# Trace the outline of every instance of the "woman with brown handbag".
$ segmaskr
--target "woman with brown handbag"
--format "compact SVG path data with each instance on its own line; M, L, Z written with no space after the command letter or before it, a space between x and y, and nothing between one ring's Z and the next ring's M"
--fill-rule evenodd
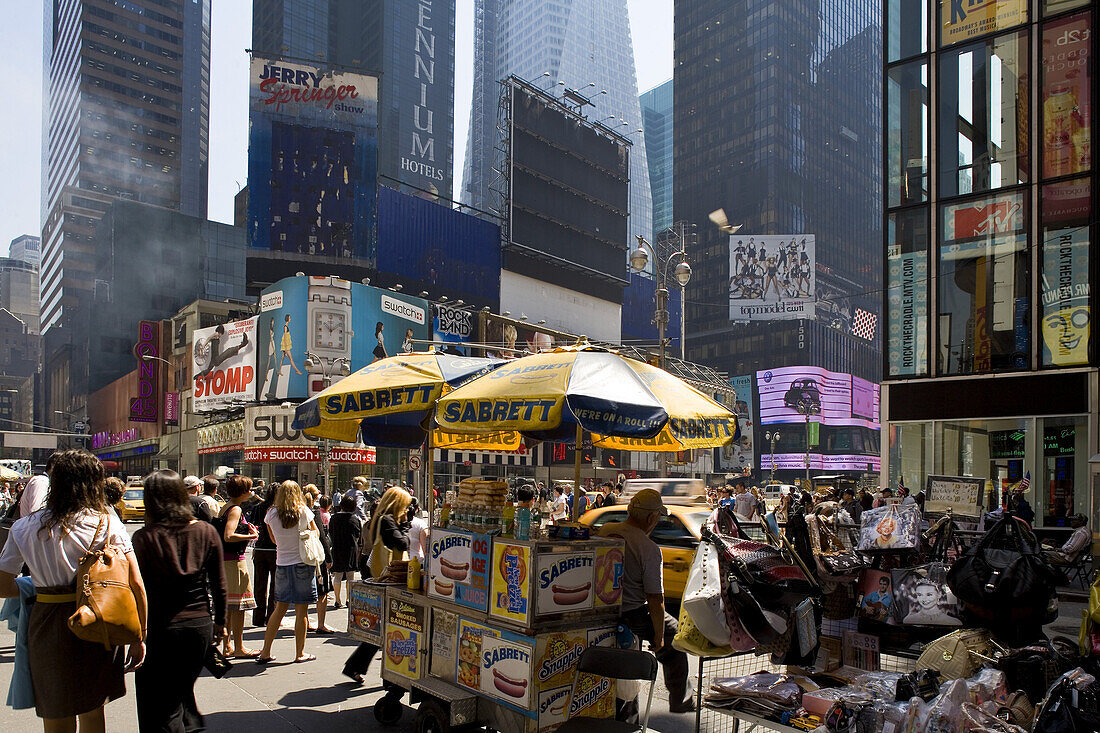
M151 606L146 662L135 676L139 730L144 731L190 731L203 729L203 720L195 702L194 685L211 645L224 636L226 605L226 590L222 541L213 524L193 518L189 494L182 479L175 471L161 470L147 476L144 481L146 526L134 533L133 542L136 556L146 582Z
M28 641L31 675L37 715L43 719L45 733L76 730L78 720L81 732L105 731L104 704L125 695L124 672L139 668L145 656L144 640L129 645L125 666L121 647L106 648L103 643L81 640L70 630L68 620L77 610L76 575L84 557L104 545L118 550L128 563L128 577L141 631L146 629L146 594L130 540L121 521L109 513L104 494L105 477L103 466L93 454L80 450L67 450L54 455L45 508L15 522L0 559L0 596L13 597L19 594L14 579L25 562L38 593L31 611Z

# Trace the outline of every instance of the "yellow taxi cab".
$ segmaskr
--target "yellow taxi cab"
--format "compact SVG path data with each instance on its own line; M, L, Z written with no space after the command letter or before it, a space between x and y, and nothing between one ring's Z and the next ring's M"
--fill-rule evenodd
M712 512L705 504L666 504L670 516L661 519L650 536L661 549L663 560L664 593L667 599L678 602L682 597L690 568L700 537L702 525ZM627 517L627 507L624 503L588 511L578 521L595 529L607 523L625 521Z
M145 516L144 497L144 488L140 485L136 486L132 485L126 487L121 498L115 507L119 515L124 522L131 521L143 521Z

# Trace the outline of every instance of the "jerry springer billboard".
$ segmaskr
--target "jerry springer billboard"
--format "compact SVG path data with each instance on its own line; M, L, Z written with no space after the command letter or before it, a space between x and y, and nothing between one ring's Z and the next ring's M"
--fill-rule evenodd
M424 342L432 337L432 316L429 303L423 299L347 281L335 276L296 276L282 279L261 292L256 341L257 401L302 400L322 392L326 385L326 369L334 383L342 379L337 360L347 359L351 373L386 356L427 350ZM316 357L311 368L305 365L309 353Z

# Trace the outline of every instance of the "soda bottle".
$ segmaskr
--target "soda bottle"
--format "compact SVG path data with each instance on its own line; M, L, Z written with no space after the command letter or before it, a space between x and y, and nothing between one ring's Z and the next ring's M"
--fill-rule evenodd
M521 507L516 510L515 525L515 538L521 540L528 540L530 537L530 529L532 517L532 509L525 507Z

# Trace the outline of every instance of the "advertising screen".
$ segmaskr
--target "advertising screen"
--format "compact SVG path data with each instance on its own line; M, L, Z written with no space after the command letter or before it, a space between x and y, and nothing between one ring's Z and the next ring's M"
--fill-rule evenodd
M252 318L196 330L194 333L192 359L193 389L193 408L196 413L222 409L233 401L252 401L256 388L255 371L257 347L257 318Z
M755 462L754 455L754 430L752 377L749 375L730 377L730 384L737 394L731 405L726 401L720 400L736 414L741 431L741 440L732 441L725 446L716 450L719 471L739 473L744 473L751 470Z
M440 347L444 352L456 355L466 356L469 349L464 345L475 339L475 321L474 314L467 310L437 304L433 306L434 311L432 340L436 342L441 342L446 345Z
M302 276L285 278L270 286L261 293L257 341L257 400L264 401L301 400L314 395L325 389L325 368L330 372L332 384L342 379L340 371L329 366L337 359L347 359L351 373L381 358L407 352L427 350L424 344L414 345L413 340L428 341L432 335L432 318L429 303L423 299L347 281L334 276ZM306 367L307 352L317 357L311 369Z
M316 255L370 259L374 257L376 212L378 81L376 77L255 56L250 69L250 104L248 225L251 248Z
M815 235L796 235L754 236L732 234L729 243L729 285L730 321L790 320L814 317L816 312L815 301L816 268Z
M831 426L858 426L877 430L880 426L878 418L880 391L879 386L845 373L838 373L815 367L801 366L759 371L756 376L759 399L760 421L762 425L805 422L805 418L798 408L808 406L812 421Z

